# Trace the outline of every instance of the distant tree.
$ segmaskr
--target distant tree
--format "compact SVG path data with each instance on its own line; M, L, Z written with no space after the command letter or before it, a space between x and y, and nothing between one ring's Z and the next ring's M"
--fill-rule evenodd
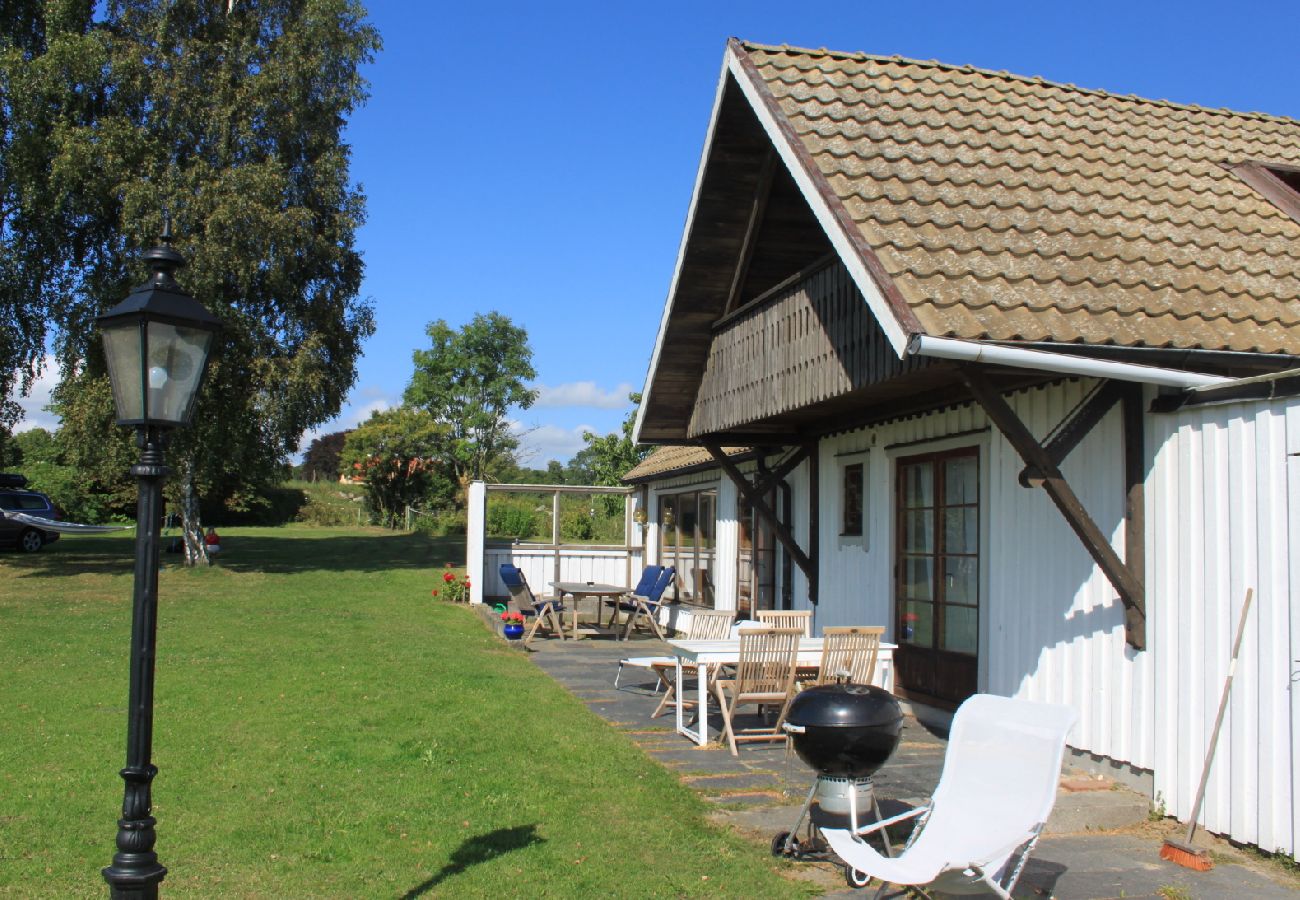
M594 483L594 468L596 464L596 450L589 444L574 455L565 465L565 483L577 485Z
M628 395L633 407L623 423L620 434L611 433L601 437L589 432L582 434L587 446L579 455L589 453L583 461L584 466L589 467L592 483L602 485L619 485L623 476L646 457L652 448L636 446L632 438L637 412L641 399L640 393L633 393Z
M303 479L314 481L320 480L337 481L340 474L340 460L348 432L342 431L323 435L313 440L304 455L302 467Z
M62 452L56 440L56 435L43 428L35 428L13 435L12 442L19 456L19 462L24 465L38 463L62 463Z
M439 319L425 329L432 347L413 353L414 373L405 393L405 403L425 410L448 431L442 452L455 474L460 490L457 502L463 505L469 481L483 479L494 465L510 458L518 443L510 431L507 413L511 408L528 409L538 395L525 384L536 376L525 329L515 326L508 317L494 312L477 315L458 332Z
M334 416L353 381L362 343L373 331L372 310L359 296L363 264L353 238L364 217L363 198L350 182L343 126L366 92L360 69L380 46L358 0L105 0L20 0L0 20L0 159L0 391L9 396L14 363L30 378L34 359L52 339L64 376L53 397L68 433L69 461L107 487L132 453L131 436L115 426L94 317L145 277L138 254L159 235L164 206L173 212L180 250L191 262L177 279L226 324L192 427L174 432L168 458L176 474L167 488L184 513L188 563L202 558L198 496L217 502L275 479L304 431Z
M344 471L364 479L370 506L379 523L389 527L397 527L407 505L442 505L450 501L454 488L448 469L438 455L446 440L446 428L424 410L403 406L393 409L375 412L366 422L347 434L341 457L341 466Z

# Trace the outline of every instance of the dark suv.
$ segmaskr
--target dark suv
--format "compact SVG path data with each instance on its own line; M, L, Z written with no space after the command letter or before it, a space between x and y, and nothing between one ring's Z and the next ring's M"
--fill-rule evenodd
M19 513L38 518L57 520L59 516L52 502L45 494L24 489L27 481L21 476L0 474L0 510ZM7 518L0 518L0 546L13 546L24 552L36 552L43 546L58 539L59 533L48 531Z

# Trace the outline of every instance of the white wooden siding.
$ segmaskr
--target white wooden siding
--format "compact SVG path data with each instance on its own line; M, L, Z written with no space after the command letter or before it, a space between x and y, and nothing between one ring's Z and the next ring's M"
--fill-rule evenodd
M1227 714L1216 752L1201 819L1206 828L1267 849L1296 853L1296 699L1291 680L1296 649L1292 557L1295 544L1297 489L1292 452L1300 451L1300 440L1287 441L1287 423L1297 417L1294 401L1267 401L1198 408L1152 419L1157 447L1148 486L1148 595L1154 598L1152 654L1156 662L1154 768L1156 791L1170 813L1184 819L1189 816L1227 669L1233 636L1247 587L1256 590Z
M1122 604L1045 492L1021 487L1017 478L1023 462L975 405L968 405L823 440L820 450L820 602L815 612L815 625L883 624L893 640L894 469L897 458L965 446L979 447L982 496L980 646L979 690L1075 706L1081 716L1070 745L1149 768L1150 722L1141 713L1150 707L1150 662L1126 649ZM1124 541L1121 423L1116 409L1066 459L1062 469L1087 509L1122 556ZM867 451L869 476L866 548L839 542L838 459L854 451ZM1095 381L1075 381L1013 395L1008 401L1040 440L1082 400ZM795 528L802 542L807 540L807 466L801 466L791 480L796 489ZM796 606L808 606L802 575L796 571Z

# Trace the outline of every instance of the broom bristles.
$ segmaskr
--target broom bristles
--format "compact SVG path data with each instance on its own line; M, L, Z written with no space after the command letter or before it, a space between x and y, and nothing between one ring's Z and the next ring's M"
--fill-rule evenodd
M1161 858L1187 868L1198 871L1207 871L1214 867L1206 852L1184 844L1166 840L1160 851Z

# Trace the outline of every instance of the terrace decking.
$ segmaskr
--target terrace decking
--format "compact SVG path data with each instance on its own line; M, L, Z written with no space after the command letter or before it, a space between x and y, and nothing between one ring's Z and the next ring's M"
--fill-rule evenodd
M772 835L791 826L813 780L813 773L780 743L746 745L735 758L717 743L700 748L675 732L671 712L651 720L650 715L662 695L654 693L655 676L645 670L625 668L618 689L612 687L619 660L628 656L671 655L665 643L645 637L624 643L591 631L582 641L535 640L527 650L535 664L661 764L677 772L683 782L717 807L716 820L754 836L756 852L765 852ZM1145 821L1145 799L1114 785L1104 791L1074 792L1063 787L1055 811L1017 889L1017 897L1098 898L1211 898L1239 896L1282 899L1300 896L1296 881L1219 841L1215 847L1217 866L1209 873L1193 873L1157 857L1164 831ZM875 776L878 796L886 809L925 800L939 782L946 745L945 736L908 716L898 751ZM798 863L797 874L826 886L826 897L868 897L872 894L845 888L839 870L826 863Z

